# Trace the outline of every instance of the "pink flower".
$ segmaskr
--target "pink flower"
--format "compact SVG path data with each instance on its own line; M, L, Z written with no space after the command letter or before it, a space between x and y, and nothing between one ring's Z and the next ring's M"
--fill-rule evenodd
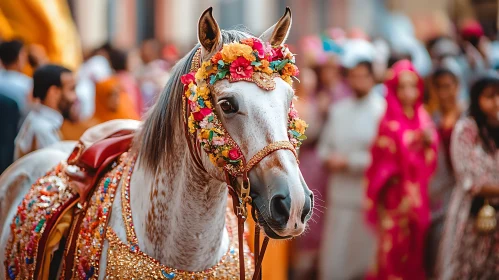
M234 160L240 159L241 155L238 150L239 149L233 148L229 151L229 159Z
M296 68L296 64L294 68L295 70L295 71L293 75L294 76L296 77L299 76L300 72L298 68L297 66Z
M181 80L182 84L186 85L186 86L190 84L191 82L195 83L195 72L191 72L182 76L181 75Z
M201 108L200 111L193 113L194 119L197 121L202 121L204 118L212 113L212 110L208 108Z
M289 113L289 117L293 118L297 118L298 116L298 112L293 108L291 108Z
M270 54L272 51L272 47L270 43L268 42L264 42L263 45L265 54Z
M239 57L231 63L230 70L231 77L235 79L240 78L250 78L253 72L253 68L251 65L250 61L246 59L243 57Z
M190 100L188 100L189 106L190 106L190 110L193 112L197 111L198 108L198 104L194 102L193 102Z
M265 52L263 44L259 39L255 38L253 40L253 49L257 51L258 53L259 58L262 59L265 57Z

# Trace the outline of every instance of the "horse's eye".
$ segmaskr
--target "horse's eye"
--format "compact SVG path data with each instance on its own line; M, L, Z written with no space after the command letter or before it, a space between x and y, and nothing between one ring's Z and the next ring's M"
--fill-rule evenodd
M227 100L221 100L219 103L219 105L222 110L225 114L229 114L237 112L237 109L232 104L232 103Z

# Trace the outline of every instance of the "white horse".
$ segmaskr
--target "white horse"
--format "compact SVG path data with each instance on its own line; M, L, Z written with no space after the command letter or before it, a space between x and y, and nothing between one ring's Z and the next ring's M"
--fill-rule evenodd
M229 246L228 234L225 226L225 220L228 192L223 173L212 164L206 154L202 152L202 164L206 171L200 169L193 163L185 137L182 119L182 102L183 86L180 81L181 76L189 72L194 54L200 46L202 60L210 59L224 44L250 37L246 32L220 30L209 8L200 18L198 26L198 45L175 66L165 89L143 123L134 140L134 145L139 153L131 181L131 202L132 216L141 250L164 265L186 271L200 271L217 264ZM227 101L238 113L226 115L217 104L216 111L227 131L240 147L245 157L250 158L273 141L288 141L287 127L288 113L294 90L280 78L276 78L276 89L267 92L252 83L244 81L230 83L224 79L214 85L214 104ZM288 238L300 235L304 230L313 208L313 197L304 180L293 152L286 150L279 150L262 160L249 174L253 204L258 213L259 223L270 238ZM10 224L15 213L16 207L36 179L69 155L67 143L63 148L48 148L29 154L15 163L0 178L0 219L2 227L0 233L0 275L4 275L4 251L10 232ZM283 43L288 35L291 24L291 14L288 8L285 15L273 26L266 31L260 38L275 45ZM121 240L126 240L125 228L122 220L120 196L116 196L109 224ZM108 245L106 241L100 262L99 279L104 278Z

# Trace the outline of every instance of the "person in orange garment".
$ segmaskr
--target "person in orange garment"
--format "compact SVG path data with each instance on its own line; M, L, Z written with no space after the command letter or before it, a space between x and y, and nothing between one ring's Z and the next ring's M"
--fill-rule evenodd
M92 118L86 121L75 123L65 121L62 126L61 130L64 140L78 140L87 129L98 124L111 120L118 119L130 119L139 120L140 118L136 111L133 109L135 108L128 94L124 92L118 78L112 77L96 83L95 108L95 112Z
M288 241L282 241L270 240L266 250L262 266L262 279L281 280L288 280L289 256L289 247L291 243ZM254 244L255 225L252 218L248 216L247 223L249 229L248 244L253 252ZM263 239L263 233L260 237L260 243Z

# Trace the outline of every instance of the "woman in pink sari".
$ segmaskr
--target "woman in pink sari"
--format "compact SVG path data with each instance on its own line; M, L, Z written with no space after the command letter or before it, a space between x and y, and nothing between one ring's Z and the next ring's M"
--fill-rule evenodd
M423 96L423 82L409 60L403 60L396 63L391 70L393 74L385 83L387 90L387 110L380 124L377 139L372 148L372 164L366 174L368 182L367 191L367 220L376 229L378 242L377 262L366 279L387 279L422 280L426 279L424 263L424 256L425 240L430 223L430 213L428 193L428 185L430 178L436 167L436 152L438 141L438 137L430 117L422 106Z

